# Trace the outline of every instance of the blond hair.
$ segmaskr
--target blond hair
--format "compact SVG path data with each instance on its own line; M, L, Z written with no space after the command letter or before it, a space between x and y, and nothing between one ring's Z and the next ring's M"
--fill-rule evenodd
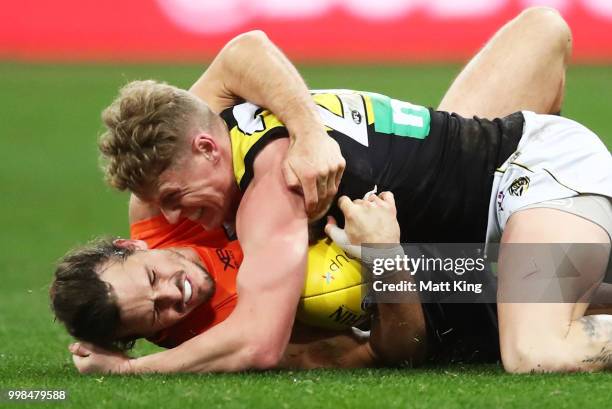
M106 181L113 187L119 190L129 190L135 193L142 193L151 187L156 185L159 175L171 165L175 163L175 159L180 152L181 142L186 141L186 135L197 127L205 129L209 126L212 113L205 104L186 91L169 85L151 80L130 82L121 89L117 98L102 112L102 119L107 129L100 137L99 145Z

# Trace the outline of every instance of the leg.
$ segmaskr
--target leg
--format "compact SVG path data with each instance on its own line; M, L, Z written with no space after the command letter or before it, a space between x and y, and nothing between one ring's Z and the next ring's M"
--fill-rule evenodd
M499 298L503 298L515 279L522 280L523 288L537 286L543 277L550 277L550 268L558 268L559 277L576 277L573 268L580 272L580 276L572 280L571 293L565 291L565 303L540 303L498 302L501 354L505 369L510 372L551 371L585 371L612 369L612 315L585 315L590 297L599 286L604 275L610 251L609 237L601 227L580 217L554 209L541 208L518 211L509 220L502 238L502 253L499 264ZM561 264L536 255L514 254L508 243L602 243L585 253L575 254L569 252L571 263Z
M571 53L572 41L571 31L561 16L553 8L535 7L526 10L499 30L478 54L469 62L450 87L439 106L438 110L454 112L467 117L475 115L486 118L501 117L520 110L528 110L540 113L560 113L563 100L565 81L565 69Z

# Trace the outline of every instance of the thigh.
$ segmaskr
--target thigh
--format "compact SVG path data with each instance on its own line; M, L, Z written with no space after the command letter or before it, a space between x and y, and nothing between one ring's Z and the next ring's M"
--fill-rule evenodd
M563 98L566 62L571 52L571 32L565 22L557 12L546 8L533 8L525 11L516 18L501 28L479 53L472 59L454 81L437 109L444 111L455 112L463 116L477 116L487 118L501 117L520 110L527 110L539 113L555 113L560 111Z

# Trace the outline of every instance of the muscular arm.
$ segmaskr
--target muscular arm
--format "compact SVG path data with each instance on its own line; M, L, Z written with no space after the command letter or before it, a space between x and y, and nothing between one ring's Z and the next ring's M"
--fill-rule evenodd
M286 188L282 182L279 151L287 150L288 141L283 139L273 142L260 153L255 162L255 176L242 199L237 218L237 230L244 252L244 260L239 271L237 281L238 302L234 311L224 322L182 344L177 348L132 360L128 372L133 373L156 372L216 372L237 371L252 368L269 368L278 365L289 339L299 297L304 281L307 246L306 218L303 203L300 197Z
M296 69L277 47L271 42L264 32L255 30L239 35L229 42L220 52L200 78L191 86L190 91L207 102L211 109L218 113L244 100L266 107L276 115L287 127L291 135L314 133L323 130L315 104L302 78Z
M285 353L278 366L279 368L294 369L339 368L355 368L372 367L377 365L375 357L370 346L368 333L354 329L336 331L320 329L304 326L297 323L293 329L291 340L285 351Z
M276 115L287 127L291 140L291 147L282 169L286 181L291 188L303 190L307 210L311 219L318 217L328 208L337 190L345 165L338 144L328 136L321 121L315 104L301 76L293 65L262 31L251 31L238 36L229 42L221 51L201 77L195 83L189 90L207 102L211 109L218 113L244 99L268 109Z

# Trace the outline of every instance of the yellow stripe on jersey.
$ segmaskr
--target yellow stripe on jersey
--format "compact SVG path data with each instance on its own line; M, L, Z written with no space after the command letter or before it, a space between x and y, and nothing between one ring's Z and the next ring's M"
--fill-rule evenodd
M246 121L239 121L236 114L236 110L244 106L248 109L255 106L251 104L242 104L234 107L234 118L237 120L229 131L231 143L234 175L239 186L243 186L243 180L245 173L252 175L253 169L252 169L255 152L253 148L255 144L262 145L266 136L270 136L271 131L279 131L284 130L284 126L277 117L267 110L263 110L253 115Z
M313 97L315 103L325 108L331 112L339 116L343 116L343 111L341 103L337 95L328 93L321 94L314 94Z
M366 113L368 126L374 124L375 117L374 115L374 111L371 99L371 97L367 95L363 95L363 96L365 103Z

